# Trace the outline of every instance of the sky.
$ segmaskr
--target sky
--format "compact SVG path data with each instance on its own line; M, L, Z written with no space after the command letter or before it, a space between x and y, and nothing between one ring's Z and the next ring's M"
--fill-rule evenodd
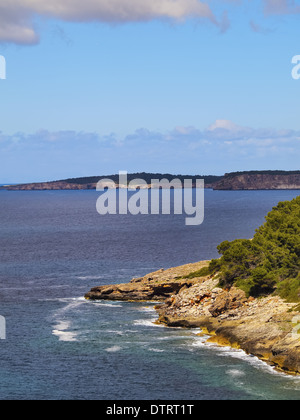
M297 65L300 60L300 0L84 0L0 0L0 54L6 61L6 78L1 78L2 59L0 66L0 184L38 182L85 176L108 175L121 171L205 175L248 170L300 170L300 78Z

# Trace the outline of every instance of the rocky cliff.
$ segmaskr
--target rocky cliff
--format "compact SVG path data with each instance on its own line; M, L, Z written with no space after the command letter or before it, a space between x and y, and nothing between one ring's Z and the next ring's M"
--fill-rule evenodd
M256 356L286 373L300 374L300 336L298 332L300 325L300 313L296 304L288 303L276 296L257 299L247 298L244 292L234 287L229 290L225 290L218 287L218 281L215 277L198 275L200 269L208 265L206 261L165 270L162 269L138 279L134 279L128 284L115 285L96 287L86 294L86 299L99 300L158 301L156 309L159 316L158 322L170 326L190 328L199 327L207 337L208 341L245 350L248 353Z
M166 300L164 304L157 307L160 322L169 326L184 327L200 327L204 333L209 335L208 341L227 346L242 349L248 353L256 356L286 373L300 374L300 337L297 326L300 321L300 315L295 304L288 303L278 297L268 297L259 299L247 298L244 292L234 287L227 291L218 287L218 279L207 279L179 292L179 293Z
M186 274L200 269L208 265L208 262L198 262L200 263L191 264L166 270L162 269L156 272L148 274L145 277L133 279L128 283L106 286L101 286L93 288L90 292L85 295L86 299L95 300L139 301L164 301L168 298L177 293L183 288L188 288L197 282L197 278L191 279L187 279L183 278Z
M300 189L300 171L291 172L271 171L263 171L261 172L256 172L234 173L227 174L220 180L213 184L213 189L218 190L274 190L283 189L296 190Z

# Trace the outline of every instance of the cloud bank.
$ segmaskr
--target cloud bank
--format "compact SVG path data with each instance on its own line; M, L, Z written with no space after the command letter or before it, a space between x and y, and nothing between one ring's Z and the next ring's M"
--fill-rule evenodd
M46 18L53 18L71 22L97 22L119 24L117 23L136 22L142 22L160 19L168 19L174 21L181 21L191 18L201 18L206 19L223 28L223 21L219 24L208 4L198 0L87 0L83 1L79 0L1 0L0 5L0 42L9 42L19 44L36 44L39 40L39 36L34 24L34 18L38 16Z
M0 134L0 183L29 182L53 180L81 176L109 175L123 169L133 173L139 171L200 174L223 174L227 172L239 170L257 170L269 169L292 170L298 169L300 158L300 131L292 130L257 129L240 126L228 120L217 120L206 129L200 130L194 127L177 127L164 133L153 131L143 128L121 138L114 134L102 136L97 133L90 133L69 131L51 132L45 130L32 134L17 133L13 135Z
M295 2L297 1L293 0L263 0L265 13L268 15L287 15L296 14L300 13L300 5Z
M217 26L223 34L230 26L230 21L228 10L224 11L221 20L217 18L208 1L195 0L82 0L0 0L0 42L28 45L39 43L39 34L34 22L36 17L50 18L71 22L96 22L114 24L119 24L133 22L145 22L153 20L168 20L180 22L190 18L206 20ZM294 0L261 0L261 10L266 16L275 15L290 15L300 13L300 5ZM247 0L221 0L219 4L223 4L240 6ZM254 24L254 31L258 26ZM214 6L218 7L218 1Z

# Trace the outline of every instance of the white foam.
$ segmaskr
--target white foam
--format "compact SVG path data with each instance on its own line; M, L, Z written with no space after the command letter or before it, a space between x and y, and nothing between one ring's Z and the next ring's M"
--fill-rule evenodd
M156 337L156 340L161 341L172 341L172 342L176 341L180 341L184 340L190 343L190 336L188 335L168 335L170 336L162 337Z
M227 374L232 377L235 378L239 378L245 376L245 372L239 369L230 369L226 371L226 375Z
M244 350L239 349L235 349L231 347L227 346L221 346L215 343L206 342L209 336L196 337L198 338L190 345L193 347L201 347L203 348L208 347L213 348L218 356L223 357L229 357L238 359L248 363L255 368L264 370L268 372L273 374L287 377L287 375L283 373L279 372L272 366L261 360L257 357L252 355L247 354Z
M102 307L113 308L121 308L124 306L118 303L106 303L102 301L89 301L87 302L91 302L93 305Z
M202 334L202 332L201 328L193 328L195 329L191 329L188 331L195 335L199 335L201 332Z
M282 375L286 376L284 374L277 371L276 371L275 367L271 366L257 357L252 355L247 354L245 351L231 348L232 347L219 347L218 350L218 354L219 356L236 358L237 359L244 361L256 368L260 369L264 369L270 373L276 374L282 376Z
M154 307L146 306L145 307L139 308L138 311L141 312L151 313L150 312L152 313L156 311L155 310Z
M67 330L70 326L70 321L59 321L57 325L56 324L54 328L59 331L63 331Z
M199 336L192 341L191 346L194 347L205 347L212 346L216 347L211 343L207 343L207 338L208 340L209 336L203 335L204 336Z
M123 349L119 346L115 346L105 349L105 351L111 353L118 352Z
M87 302L85 298L83 297L75 297L71 298L58 298L58 300L59 302L66 303L66 306L60 309L56 312L54 316L58 316L66 312L71 309L73 309Z
M155 323L157 320L157 318L153 318L155 319L147 320L143 319L134 321L134 325L138 326L153 327L164 327L164 326L159 324L155 324Z
M77 341L77 334L72 332L58 330L54 329L51 333L59 338L59 341L68 342L73 342Z
M103 276L93 276L89 275L91 276L80 276L76 277L80 280L84 280L82 281L89 280L98 280L103 279Z
M82 297L74 297L72 298L63 298L57 299L61 302L66 304L65 306L54 313L53 320L57 323L53 327L52 334L58 337L59 341L68 342L72 342L77 341L77 332L68 331L71 327L71 322L65 318L67 312L74 309L83 304L87 301Z
M60 322L56 325L54 327L52 334L58 337L60 342L61 341L68 342L72 342L77 341L77 334L73 332L67 331L70 327L70 322L68 321L58 321Z
M159 353L165 352L165 350L153 348L149 348L148 350L152 352Z
M76 298L72 298L77 301L86 302L86 298L82 296Z

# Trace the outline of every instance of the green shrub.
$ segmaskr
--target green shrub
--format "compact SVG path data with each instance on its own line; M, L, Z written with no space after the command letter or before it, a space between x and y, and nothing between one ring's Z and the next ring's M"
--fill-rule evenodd
M207 266L206 266L197 271L191 273L187 275L182 277L182 279L192 279L198 277L204 277L210 275L211 271L209 267Z
M300 274L296 277L298 278L290 279L286 279L279 283L278 287L278 291L281 297L285 298L287 301L291 302L295 302L300 301Z
M265 224L257 230L252 240L239 239L231 242L225 241L218 246L218 250L221 255L220 259L211 261L209 268L211 273L219 272L220 278L220 285L225 288L229 288L234 285L241 288L250 296L256 296L267 295L276 291L279 295L292 301L300 301L300 280L299 276L300 268L300 196L293 200L279 203L267 216Z

